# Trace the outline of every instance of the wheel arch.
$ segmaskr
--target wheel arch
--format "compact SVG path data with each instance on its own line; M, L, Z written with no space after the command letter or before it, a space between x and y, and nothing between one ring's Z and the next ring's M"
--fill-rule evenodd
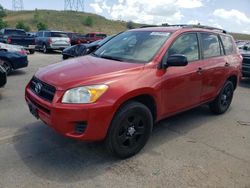
M157 102L157 98L154 93L152 89L143 89L143 91L139 90L134 91L126 94L118 99L115 105L115 113L113 117L114 117L117 111L124 105L128 102L132 101L136 101L141 103L148 107L152 114L154 122L157 120L158 110Z

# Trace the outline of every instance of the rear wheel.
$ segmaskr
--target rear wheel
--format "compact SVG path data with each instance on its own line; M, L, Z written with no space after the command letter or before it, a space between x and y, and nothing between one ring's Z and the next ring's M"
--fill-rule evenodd
M217 114L221 114L225 112L226 112L230 105L232 101L234 90L234 86L232 82L228 80L227 80L219 94L214 101L210 103L210 109L213 113Z
M47 44L43 44L43 48L41 49L43 49L43 53L48 53L48 49L46 45Z
M29 50L30 55L31 54L34 54L35 52L35 50Z
M140 103L136 102L129 102L122 107L115 115L111 124L106 140L106 144L107 148L111 153L120 158L125 158L130 157L134 155L140 151L144 146L149 138L152 130L153 124L153 120L152 115L149 109L144 105Z
M7 74L7 75L11 73L13 70L12 66L9 62L5 60L0 60L2 61L2 65L5 70Z

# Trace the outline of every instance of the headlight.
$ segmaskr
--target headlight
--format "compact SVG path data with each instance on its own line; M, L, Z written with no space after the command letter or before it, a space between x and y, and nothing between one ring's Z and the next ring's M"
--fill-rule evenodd
M97 101L101 96L108 88L108 86L106 85L94 85L92 86L87 86L75 88L68 90L65 93L62 100L62 103L76 103L80 104L93 103Z

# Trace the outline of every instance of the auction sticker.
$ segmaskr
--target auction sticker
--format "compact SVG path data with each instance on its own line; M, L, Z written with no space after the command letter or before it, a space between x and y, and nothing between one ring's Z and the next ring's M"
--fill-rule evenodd
M168 37L170 34L171 33L165 32L151 32L150 35L157 36L164 36Z

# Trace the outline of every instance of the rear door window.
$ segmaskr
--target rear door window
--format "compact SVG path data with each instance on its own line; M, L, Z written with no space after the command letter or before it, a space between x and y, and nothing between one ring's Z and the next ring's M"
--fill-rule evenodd
M214 34L208 33L200 33L201 42L203 53L203 57L205 58L216 57L222 55L222 50L218 36Z
M234 54L236 51L234 47L232 38L229 36L222 35L219 37L221 37L223 45L226 55Z
M51 32L51 37L55 37L64 38L68 38L67 34L66 33L58 32Z
M180 37L175 40L175 41L169 49L168 52L168 56L170 56L176 54L181 54L186 56L188 61L190 62L191 61L199 60L199 54L198 41L197 34L195 33L187 33L180 36Z

